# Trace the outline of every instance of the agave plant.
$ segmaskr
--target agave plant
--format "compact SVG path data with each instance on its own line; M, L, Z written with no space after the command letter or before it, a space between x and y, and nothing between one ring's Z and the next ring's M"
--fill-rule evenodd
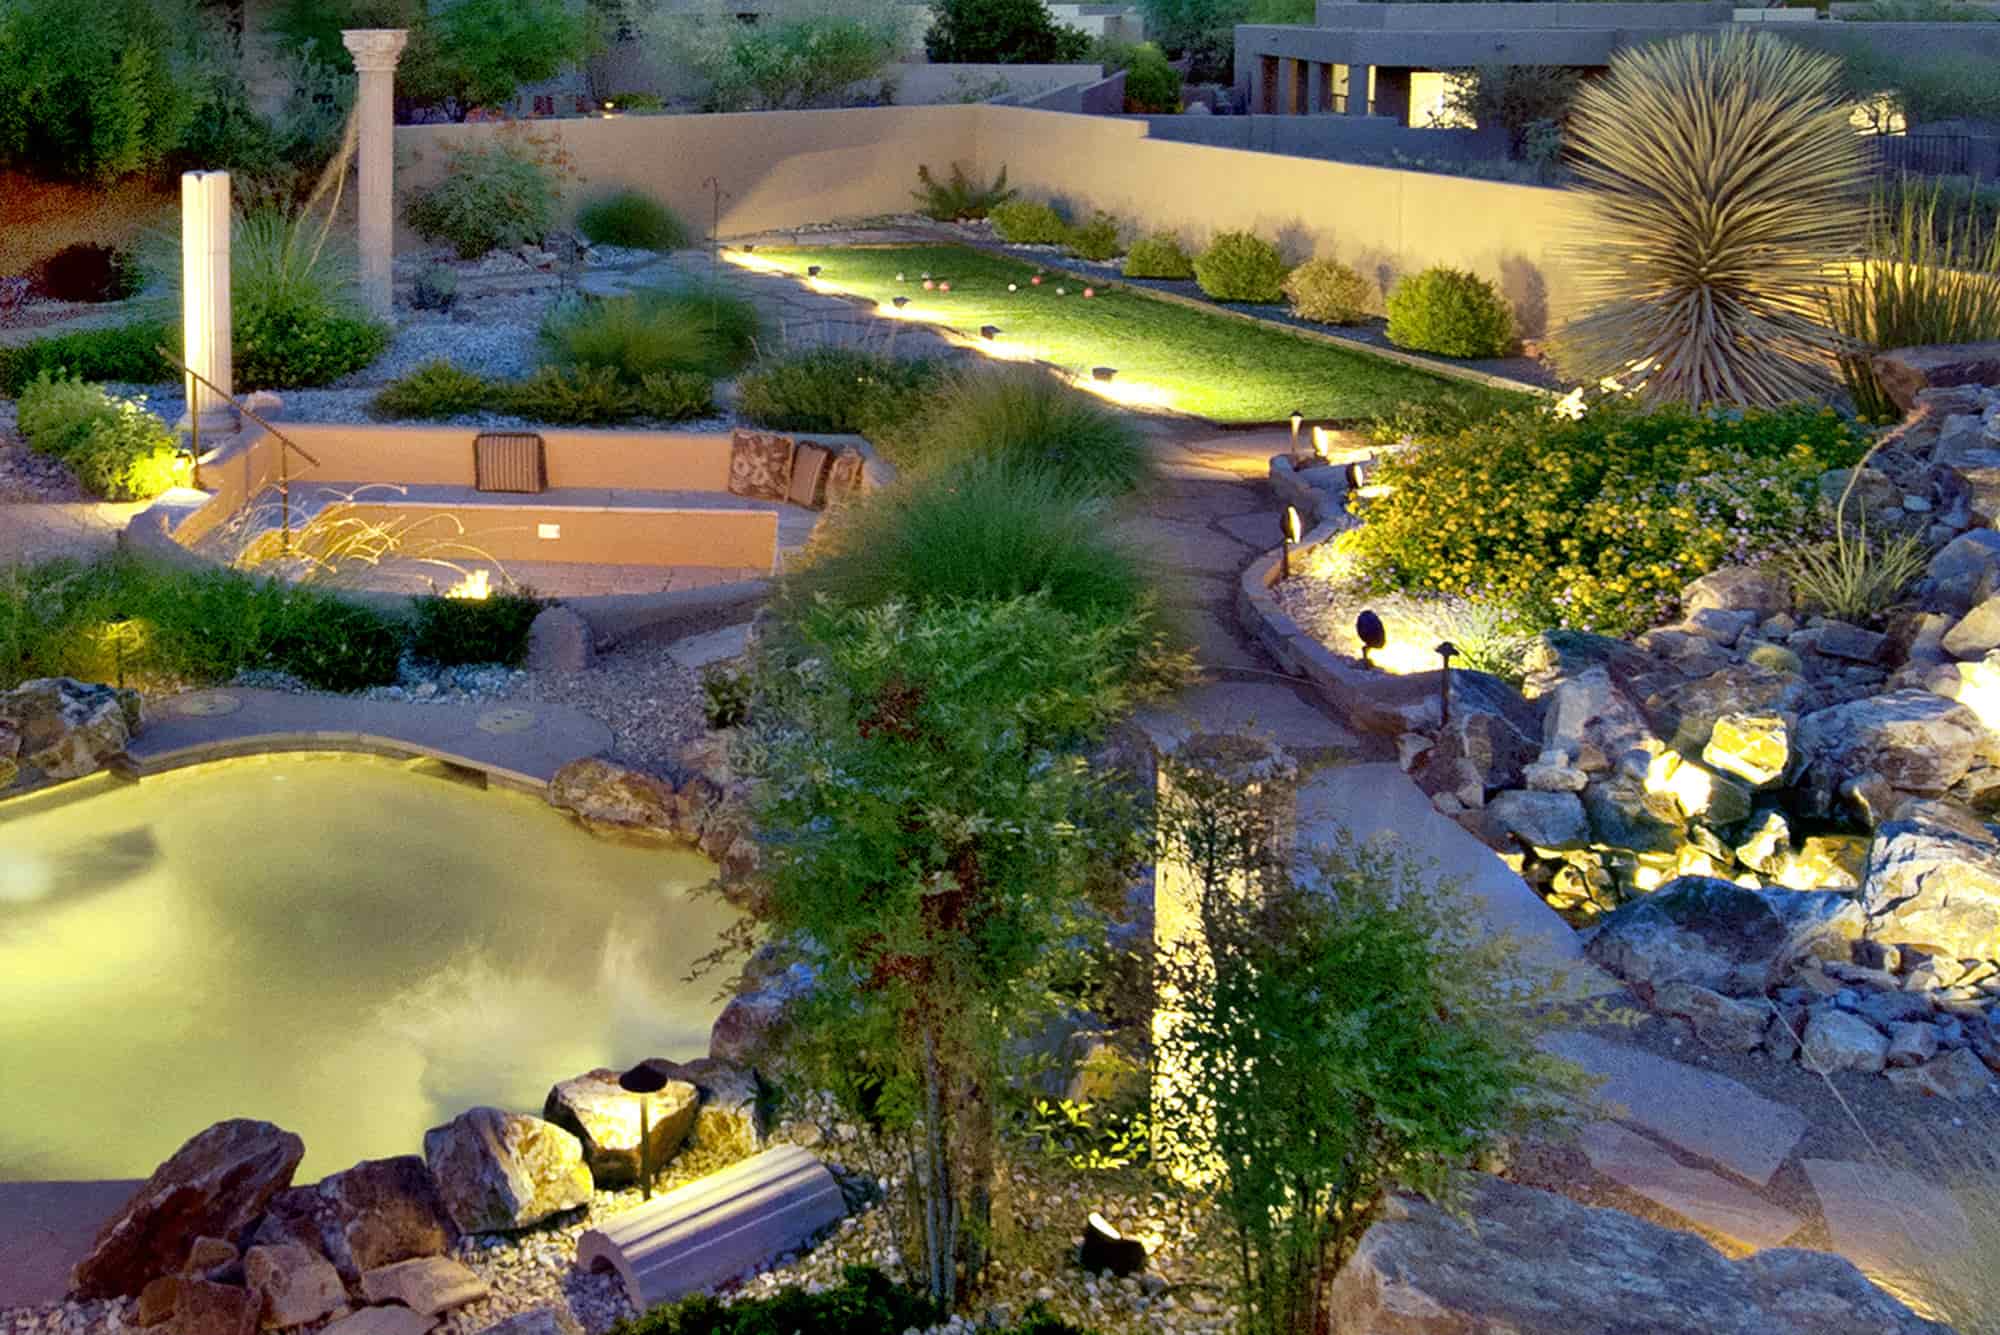
M1767 37L1691 35L1620 54L1606 79L1584 85L1570 123L1577 178L1590 216L1588 238L1574 247L1574 271L1588 314L1563 331L1559 348L1576 371L1591 376L1638 373L1645 398L1697 406L1715 403L1773 407L1827 388L1839 338L1823 324L1828 265L1855 257L1864 240L1869 159L1842 99L1839 61Z

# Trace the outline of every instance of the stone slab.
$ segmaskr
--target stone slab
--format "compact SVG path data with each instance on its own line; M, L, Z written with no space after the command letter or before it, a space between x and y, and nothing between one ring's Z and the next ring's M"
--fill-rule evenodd
M138 1180L0 1182L0 1310L61 1301L68 1287L71 1268L89 1253L99 1228L128 1202L143 1183Z
M1280 519L1283 510L1274 503L1265 509L1219 520L1218 525L1233 537L1260 552L1269 550L1279 545L1283 537Z
M667 654L683 667L696 672L710 665L738 658L749 650L750 626L748 622L677 640L668 646Z
M1800 1217L1713 1173L1683 1165L1652 1142L1614 1122L1596 1122L1583 1129L1581 1146L1598 1172L1679 1215L1738 1242L1759 1249L1779 1245L1802 1225Z
M1802 1164L1821 1208L1834 1249L1868 1272L1906 1272L1921 1266L1928 1258L1959 1251L1971 1245L1970 1223L1952 1193L1909 1172L1866 1163L1808 1158Z
M1165 705L1139 712L1135 719L1160 748L1170 750L1195 732L1248 732L1270 737L1288 750L1352 748L1359 743L1349 731L1300 698L1290 686L1261 683L1218 682L1186 690Z
M1571 1061L1604 1081L1596 1093L1599 1099L1622 1110L1624 1119L1699 1157L1708 1159L1760 1186L1767 1185L1803 1136L1807 1120L1796 1110L1763 1097L1731 1078L1580 1032L1560 1031L1543 1036L1541 1049Z
M325 1327L320 1335L425 1335L438 1323L439 1317L418 1313L406 1307L393 1304L363 1308Z
M1113 531L1118 538L1132 545L1142 560L1175 568L1234 576L1258 551L1201 523L1141 516L1117 522ZM1274 511L1271 522L1274 533L1277 519Z

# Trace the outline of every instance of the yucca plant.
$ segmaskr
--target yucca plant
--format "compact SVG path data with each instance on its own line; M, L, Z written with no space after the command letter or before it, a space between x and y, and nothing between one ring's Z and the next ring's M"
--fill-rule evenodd
M1976 203L1956 207L1946 200L1942 183L1923 184L1905 181L1896 192L1879 192L1873 201L1869 252L1844 283L1829 293L1828 319L1848 343L1839 360L1842 378L1863 418L1881 421L1900 415L1872 372L1872 354L1888 349L2000 339L2000 229L1982 229Z
M1607 78L1585 83L1570 123L1575 171L1589 216L1588 238L1574 246L1573 267L1587 314L1562 332L1560 352L1582 377L1642 375L1641 393L1653 401L1774 407L1829 388L1837 338L1824 322L1827 264L1857 256L1864 242L1869 164L1865 147L1848 123L1837 60L1769 38L1734 34L1692 35L1616 55Z

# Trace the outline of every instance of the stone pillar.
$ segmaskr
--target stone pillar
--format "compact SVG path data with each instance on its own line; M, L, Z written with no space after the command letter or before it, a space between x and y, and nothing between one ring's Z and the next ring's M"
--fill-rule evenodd
M387 319L392 309L394 143L393 138L393 102L394 72L408 35L405 29L358 29L342 31L343 42L352 54L359 79L356 103L359 170L358 207L361 290L364 302L373 313Z
M1347 76L1346 113L1350 115L1365 116L1369 114L1370 89L1372 67L1366 65L1350 64L1346 66Z
M197 422L202 432L233 432L237 426L235 411L227 396L233 391L231 280L231 182L227 172L185 172L182 177L182 296L183 356L187 366L217 387L213 390L191 380L184 427Z
M1374 102L1374 114L1393 118L1399 124L1407 124L1409 119L1411 94L1411 69L1404 67L1377 67L1375 73Z

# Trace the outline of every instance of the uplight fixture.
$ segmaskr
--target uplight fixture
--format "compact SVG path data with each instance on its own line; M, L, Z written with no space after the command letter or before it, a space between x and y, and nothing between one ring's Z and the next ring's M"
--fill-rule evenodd
M1386 629L1380 617L1372 610L1364 609L1358 616L1355 623L1356 634L1363 647L1362 660L1364 667L1374 667L1371 655L1386 646Z
M990 325L982 325L979 332L982 338L989 341L996 339L1002 331L998 326Z
M1110 382L1115 378L1116 368L1105 366L1093 367L1091 372L1093 379L1099 382Z
M1442 663L1440 675L1440 725L1449 724L1451 664L1452 657L1458 656L1460 652L1453 642L1446 640L1436 645L1436 651L1440 656Z
M907 297L898 295L892 298L892 305L899 310L907 306L909 301Z
M643 1062L620 1075L619 1084L622 1089L637 1096L639 1109L640 1132L639 1139L639 1174L644 1199L649 1200L653 1177L650 1161L650 1134L648 1097L662 1090L668 1082L666 1073L650 1062Z
M822 266L817 264L812 264L807 267L807 273L809 277L818 277L822 271Z

